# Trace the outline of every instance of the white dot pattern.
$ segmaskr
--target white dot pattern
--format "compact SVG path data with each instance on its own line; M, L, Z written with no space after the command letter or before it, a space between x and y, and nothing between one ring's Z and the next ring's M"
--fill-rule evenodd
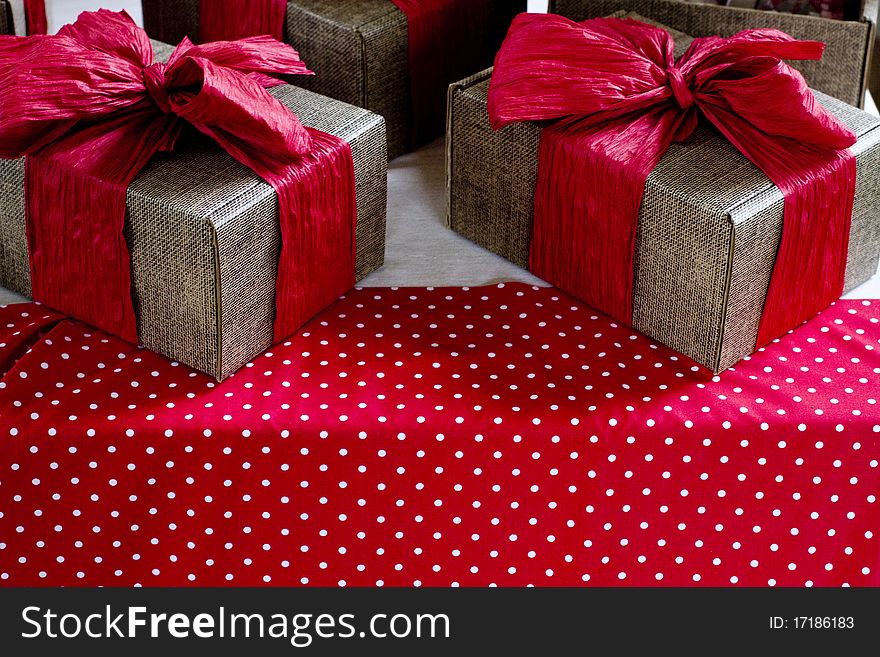
M878 318L876 301L840 301L818 317L716 378L689 360L552 289L509 284L486 288L354 290L287 342L277 346L222 383L30 303L0 310L0 585L166 585L485 586L489 585L796 586L878 585L878 461L880 457Z

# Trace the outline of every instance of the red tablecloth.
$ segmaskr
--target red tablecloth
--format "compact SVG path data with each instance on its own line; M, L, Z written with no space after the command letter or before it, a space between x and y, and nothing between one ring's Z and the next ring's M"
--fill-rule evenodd
M484 289L356 289L313 321L302 332L222 383L29 303L0 309L0 574L3 585L527 585L880 585L878 489L880 367L878 302L844 301L719 377L552 289L509 284Z

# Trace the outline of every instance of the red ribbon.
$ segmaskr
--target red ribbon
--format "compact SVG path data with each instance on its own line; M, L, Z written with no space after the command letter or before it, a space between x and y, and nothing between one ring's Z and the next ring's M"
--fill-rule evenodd
M797 40L777 30L747 30L729 38L697 38L677 63L674 59L672 37L664 30L630 19L595 19L577 23L555 15L522 14L516 18L498 56L489 91L489 115L495 129L517 121L558 120L542 131L530 267L536 274L616 318L631 323L634 252L638 217L647 177L673 141L687 140L702 114L783 191L785 202L782 236L761 319L756 346L763 345L825 308L842 294L855 185L855 159L847 149L857 138L842 124L819 105L802 76L782 59L820 59L825 44Z
M187 124L213 139L229 154L264 178L278 193L282 248L277 278L275 336L280 341L354 283L354 175L350 147L340 139L303 126L291 112L264 89L281 83L272 74L310 73L294 49L267 36L195 46L184 39L165 64L155 62L148 36L124 13L101 11L82 14L77 22L61 29L57 36L0 37L0 158L26 157L27 224L34 298L136 343L137 332L131 292L130 261L123 233L126 209L126 189L155 153L172 150Z
M283 40L287 0L200 0L200 9L199 38L202 43L217 41L236 40L252 36L269 35L279 40Z
M487 37L489 21L489 0L391 0L406 15L408 26L408 62L413 120L413 128L410 146L414 148L427 143L445 132L446 95L449 84L468 76L484 65L482 60L487 59Z
M24 4L26 29L28 35L36 35L47 34L48 30L48 24L45 4L45 0L24 0Z

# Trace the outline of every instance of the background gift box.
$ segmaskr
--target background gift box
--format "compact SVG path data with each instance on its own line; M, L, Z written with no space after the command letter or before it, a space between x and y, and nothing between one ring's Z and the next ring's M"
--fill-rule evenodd
M685 143L673 144L648 178L638 220L633 287L633 327L718 373L754 351L761 315L781 235L784 197L779 189L720 134L703 123ZM487 111L487 97L492 69L450 87L447 148L448 222L453 231L522 266L528 268L541 126L537 123L516 123L493 132ZM819 92L817 98L859 137L851 149L857 160L857 181L844 289L850 290L876 273L880 251L880 120ZM679 57L692 39L672 30Z
M415 117L413 111L413 82L408 51L408 16L390 0L288 0L283 38L293 45L316 76L310 79L298 78L294 84L380 114L386 119L389 158L393 158L442 134L442 112L446 85L482 69L490 64L513 16L526 8L526 0L489 0L489 26L454 24L439 19L431 28L441 31L440 45L431 65L445 67L440 73L442 85L430 98L440 119ZM177 43L184 35L195 39L200 32L201 0L143 0L145 28L150 35L163 41ZM463 6L476 0L424 0L411 4L424 6L457 4ZM431 125L418 125L427 120Z
M194 135L190 141L179 146L171 156L156 157L128 188L125 236L131 259L132 293L142 345L222 380L272 345L275 310L275 288L280 246L277 194L271 186L208 139ZM356 275L359 280L382 265L384 259L387 161L383 118L370 112L287 84L270 91L306 125L337 136L350 143L355 169L357 217L356 238ZM0 161L0 285L30 297L31 283L25 215L24 159ZM172 48L154 42L156 61L166 59Z
M620 10L634 12L694 37L700 37L716 35L726 37L748 28L776 28L798 39L822 41L827 45L821 61L799 61L791 64L801 71L812 88L859 107L864 107L864 93L873 74L872 88L880 92L880 72L872 72L872 54L875 49L875 30L878 18L878 0L855 0L861 5L853 20L837 20L812 16L706 4L696 4L674 0L550 0L549 10L577 21L609 15Z

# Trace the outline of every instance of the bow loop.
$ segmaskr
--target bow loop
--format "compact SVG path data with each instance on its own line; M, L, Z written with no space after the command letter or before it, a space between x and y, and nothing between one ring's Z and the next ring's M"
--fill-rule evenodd
M697 106L715 124L721 115L708 109L721 104L764 133L794 137L817 147L847 147L856 139L847 128L815 102L801 74L784 63L782 59L820 59L824 43L797 40L775 29L746 30L728 38L712 37L695 39L677 63L672 60L673 42L667 31L629 18L594 19L578 23L559 16L524 14L517 17L498 55L488 95L489 118L496 129L517 121L585 118L591 125L632 112L645 112L654 107L681 112ZM809 123L809 129L792 119L792 114Z
M311 150L311 137L299 120L271 95L250 75L217 64L213 61L192 55L194 49L168 68L165 74L165 90L168 94L170 108L173 113L213 139L236 159L246 164L254 162L290 164Z

